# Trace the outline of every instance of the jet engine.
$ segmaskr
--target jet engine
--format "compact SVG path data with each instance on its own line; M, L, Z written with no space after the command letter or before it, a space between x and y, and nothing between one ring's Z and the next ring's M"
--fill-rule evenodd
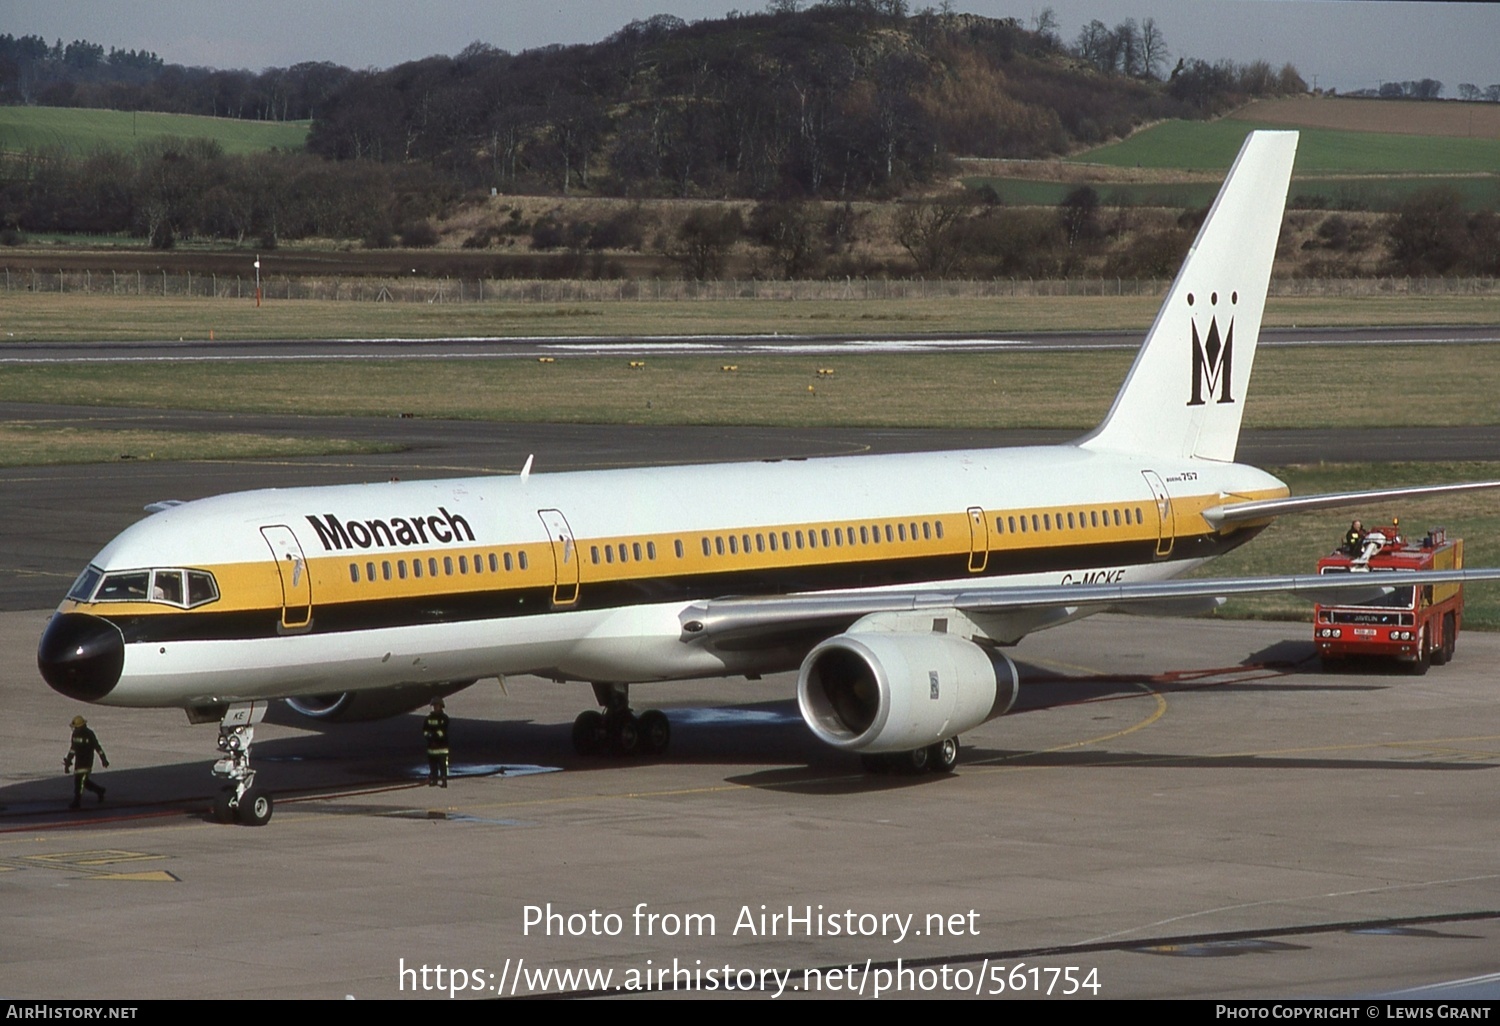
M1018 671L1009 657L950 634L867 633L837 635L816 646L803 661L798 678L798 702L803 719L820 739L837 748L874 755L915 750L950 738L1009 711L1019 691Z
M419 684L319 695L300 696L286 699L286 704L297 713L316 720L336 723L378 720L410 712L471 685L473 680L438 684Z

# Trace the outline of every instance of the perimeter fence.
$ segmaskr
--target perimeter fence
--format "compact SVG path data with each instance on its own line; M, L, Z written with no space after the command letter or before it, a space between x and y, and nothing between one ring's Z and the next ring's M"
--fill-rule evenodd
M259 282L263 299L419 303L579 303L762 300L799 301L854 301L975 299L1014 297L1162 297L1170 283L1167 279L1098 278L1048 279L904 279L858 278L781 281L755 279L698 281L671 279L572 279L348 278L276 276ZM207 274L132 271L116 272L31 269L5 269L0 287L9 292L254 300L257 286L253 278ZM1277 297L1318 297L1500 295L1500 280L1493 278L1368 278L1322 279L1272 279L1270 294Z

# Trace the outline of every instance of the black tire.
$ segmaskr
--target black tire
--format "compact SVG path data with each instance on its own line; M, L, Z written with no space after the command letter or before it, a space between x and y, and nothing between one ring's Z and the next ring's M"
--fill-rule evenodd
M575 751L581 755L596 755L603 751L607 740L606 724L603 714L596 710L585 710L575 720L572 731L572 740Z
M1410 675L1417 676L1425 675L1433 661L1427 633L1424 628L1419 645L1419 656L1413 661L1406 664L1406 670Z
M271 796L258 788L252 788L243 795L238 806L238 816L240 824L248 826L262 826L269 822L272 816L273 804Z
M212 815L215 822L222 824L230 824L235 822L237 818L237 810L230 805L234 792L233 787L226 787L216 795L213 802Z
M951 737L938 742L928 747L928 769L935 773L951 773L955 768L958 760L959 744L957 737Z
M634 715L628 712L613 716L609 731L609 744L613 754L624 757L636 754L641 750L641 737L639 723Z
M916 775L927 772L930 767L930 748L926 746L901 753L897 756L898 764L903 772Z
M648 710L639 717L638 727L642 752L649 755L656 756L665 752L670 744L671 730L670 722L664 713L659 710Z

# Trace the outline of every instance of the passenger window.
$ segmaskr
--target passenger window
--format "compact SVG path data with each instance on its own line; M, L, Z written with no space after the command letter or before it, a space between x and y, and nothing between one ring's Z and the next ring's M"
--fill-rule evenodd
M458 558L458 565L460 574L467 574L468 570L468 561L466 555L460 555Z
M619 552L619 560L622 564L628 562L628 551L626 543L620 543L618 548Z
M349 566L349 570L351 582L358 583L360 579L358 564L352 562Z
M391 563L388 561L382 561L382 579L386 581L391 580L392 572Z
M613 564L614 560L614 552L612 547L607 544L604 548L604 555L606 564Z
M396 567L397 569L397 575L400 580L406 580L408 575L406 561L403 559L397 561Z
M892 526L889 524L884 525L885 536L885 540L888 544L894 542L894 534Z
M1045 513L1042 515L1043 531L1051 531L1052 529L1051 513Z
M634 560L638 562L642 561L642 546L640 542L632 543L632 551Z
M492 552L488 554L489 569L491 573L499 573L499 563L496 554ZM507 564L506 568L508 571L509 567Z
M1068 527L1070 530L1075 528L1075 518L1073 512L1070 510L1067 514Z
M899 540L904 543L907 539L906 527L904 523L898 525L897 531Z
M941 521L936 521L934 525L935 534L938 539L942 539L944 536L943 525Z
M685 558L685 551L683 543L680 539L674 540L674 548L676 556L680 559Z
M728 544L730 554L738 554L738 540L736 536L730 535Z
M423 563L421 559L413 559L412 569L414 578L420 579L423 575Z
M764 535L760 533L755 534L756 551L759 553L765 551Z
M376 569L374 561L370 561L365 564L366 577L367 581L372 582L376 581Z
M428 562L429 576L434 577L438 577L438 565L436 557L429 557Z
M826 548L830 547L830 533L828 529L821 529L821 538L823 547Z
M503 561L504 569L508 572L513 571L513 560L511 552L505 552L503 556Z
M591 562L596 565L600 563L600 554L598 546L591 546Z
M528 570L528 558L526 553L523 549L518 556L519 566L522 571Z
M860 540L861 544L869 544L869 536L867 528L863 525L860 525L859 532Z

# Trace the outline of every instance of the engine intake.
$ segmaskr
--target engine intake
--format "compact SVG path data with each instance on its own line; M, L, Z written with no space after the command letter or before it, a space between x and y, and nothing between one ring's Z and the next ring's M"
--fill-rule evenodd
M958 637L942 634L868 633L836 635L815 647L804 660L798 676L798 702L802 717L817 737L837 748L874 754L914 750L957 735L1010 710L1019 692L1019 674L1010 658Z

